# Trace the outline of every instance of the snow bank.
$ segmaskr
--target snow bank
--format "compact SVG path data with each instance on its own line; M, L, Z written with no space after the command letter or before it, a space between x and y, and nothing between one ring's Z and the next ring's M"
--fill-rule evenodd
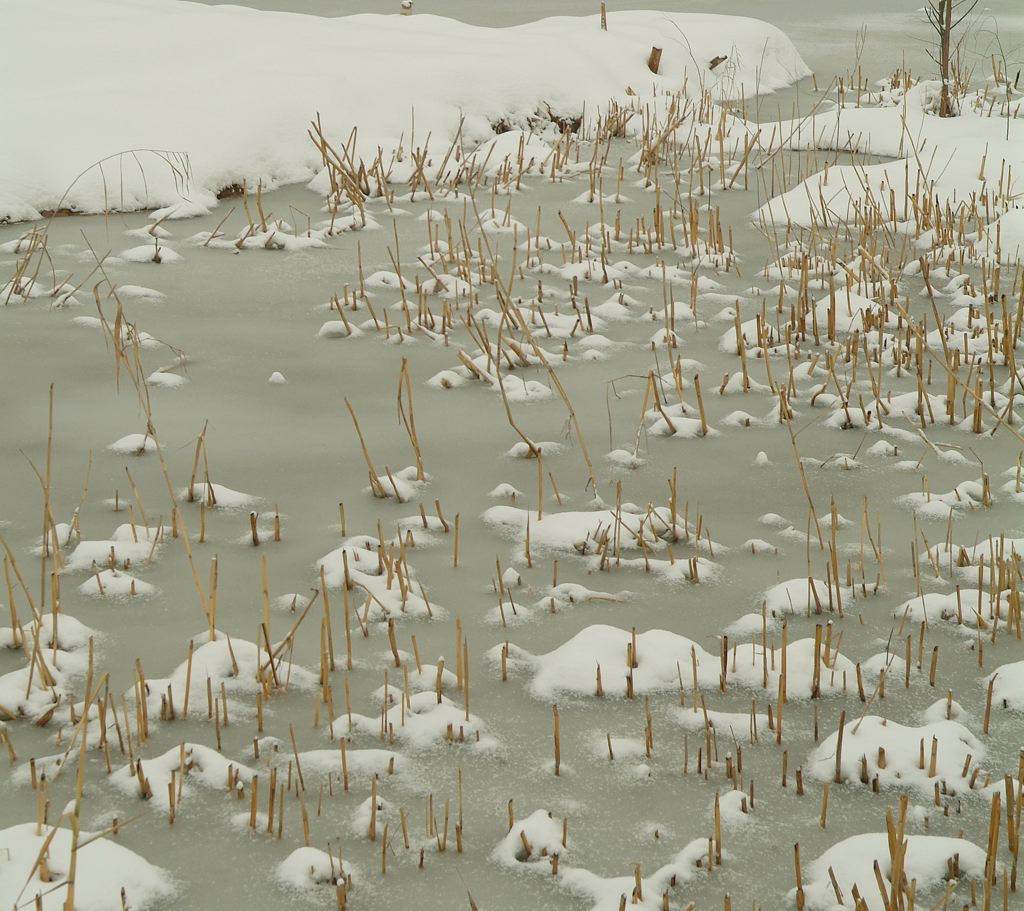
M17 124L0 149L0 221L27 218L60 204L63 192L83 169L122 150L155 149L187 153L194 184L183 200L166 155L147 153L105 163L106 201L99 168L80 179L61 205L87 211L185 204L188 214L216 205L212 193L247 179L250 187L308 180L320 169L320 159L305 132L318 111L330 137L343 140L358 125L359 151L373 158L379 144L389 156L404 132L406 152L413 146L411 111L415 109L415 139L421 143L431 133L435 170L465 114L462 136L468 146L493 137L492 123L524 126L535 115L575 118L633 90L708 86L718 96L776 90L810 74L791 42L775 27L750 18L629 11L610 14L608 32L600 31L598 17L558 17L509 28L478 27L435 16L361 15L333 18L159 0L9 0L4 5L4 31L20 37L0 58L0 122ZM97 21L105 23L105 53L91 55L85 71L78 73L82 35L94 33ZM650 73L645 62L653 44L664 46L660 77ZM251 48L274 48L254 72ZM709 70L710 59L727 54L731 65ZM55 122L72 143L49 139ZM160 62L179 61L187 52L188 68L162 66ZM38 67L41 52L56 65ZM172 162L182 172L186 163L180 157Z
M895 192L898 218L910 222L913 213L904 213L903 202L908 186L911 196L918 185L926 186L943 207L950 201L954 210L976 193L979 198L996 187L1001 169L1008 170L1017 178L1024 170L1024 120L985 115L966 103L957 117L939 118L931 104L937 83L920 82L899 98L882 98L880 107L836 107L832 110L818 111L813 118L779 123L779 133L791 148L854 149L862 153L894 157L894 162L864 165L838 165L813 175L789 191L768 201L754 215L768 223L825 224L851 220L866 196L883 202L883 209L888 212L890 188ZM1001 218L1001 255L1009 263L1020 253L1022 219L1016 211ZM989 229L990 253L995 254L995 230Z

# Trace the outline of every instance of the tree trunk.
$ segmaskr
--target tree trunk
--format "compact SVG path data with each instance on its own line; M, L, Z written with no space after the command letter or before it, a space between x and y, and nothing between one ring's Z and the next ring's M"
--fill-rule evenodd
M952 117L954 114L952 101L950 95L950 83L951 79L950 64L953 0L940 0L939 12L940 28L940 70L942 82L939 117Z

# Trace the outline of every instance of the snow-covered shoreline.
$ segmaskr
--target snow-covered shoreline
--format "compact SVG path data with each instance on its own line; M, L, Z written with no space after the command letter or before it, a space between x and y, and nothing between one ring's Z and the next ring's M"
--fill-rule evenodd
M154 207L177 201L182 177L152 152L114 158L82 177L64 198L75 177L97 161L125 150L156 149L188 154L191 197L210 205L217 190L245 180L268 188L308 180L319 170L319 156L305 132L318 111L329 137L342 141L357 127L357 150L372 159L377 151L422 146L430 134L430 151L443 155L464 115L461 138L468 148L493 136L492 124L524 125L538 110L563 118L596 111L614 98L704 85L717 95L777 91L810 74L790 40L772 24L740 17L634 11L610 14L608 31L601 31L599 16L551 18L512 28L483 28L435 16L361 15L328 19L305 15L156 0L6 0L2 17L7 34L19 37L0 59L0 116L11 128L0 148L0 221L24 220L57 206L81 212ZM653 45L663 46L659 77L648 71L647 58ZM95 33L104 22L102 45L85 47L82 36ZM711 59L725 54L729 61L711 70Z

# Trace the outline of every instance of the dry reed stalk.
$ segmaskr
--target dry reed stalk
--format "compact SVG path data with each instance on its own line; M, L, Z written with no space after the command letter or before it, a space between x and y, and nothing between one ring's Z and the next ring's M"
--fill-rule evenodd
M556 777L560 776L561 756L560 721L559 713L557 704L552 705L553 719L554 761L554 773Z

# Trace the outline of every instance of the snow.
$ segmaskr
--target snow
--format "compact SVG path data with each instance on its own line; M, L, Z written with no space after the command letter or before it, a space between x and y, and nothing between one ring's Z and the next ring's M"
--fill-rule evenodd
M89 639L95 635L95 631L68 614L61 612L56 620L52 613L43 613L39 619L39 628L40 646L48 649L56 646L61 649L69 651L85 648L88 644ZM31 627L25 631L31 637ZM0 630L0 639L4 634L5 630Z
M960 722L949 720L932 721L919 727L907 726L873 715L869 715L844 726L840 777L847 782L859 782L862 772L862 758L866 758L867 777L869 781L877 775L881 786L891 785L917 788L925 794L930 794L936 782L945 782L944 792L957 793L957 784L985 754L984 745ZM820 781L832 781L835 777L838 736L838 730L824 739L811 753L805 767L810 776ZM933 740L937 742L935 774L930 774L930 759ZM924 742L924 768L920 766L920 743ZM966 766L967 756L973 757L972 764Z
M350 780L369 787L372 777L398 774L407 768L408 761L399 754L389 750L379 749L346 749L344 767L340 748L307 751L299 753L299 758L304 774L324 778L332 774L340 776L346 768ZM281 753L276 762L279 767L288 765L293 759L293 755ZM347 717L343 716L335 721L336 729L341 729Z
M547 654L532 654L510 643L507 661L510 670L521 669L531 673L530 691L536 698L553 699L560 693L588 696L595 694L597 667L601 668L603 690L607 696L625 695L627 691L627 647L631 646L632 631L606 625L591 625ZM718 688L721 669L720 656L709 653L693 640L666 630L653 629L636 635L636 667L632 668L633 690L639 694L675 690L681 685L689 691L692 686L694 659L697 666L697 680L700 688ZM776 648L769 657L756 642L736 645L735 669L730 668L728 681L750 689L762 689L767 665L768 692L776 691L781 671L781 651ZM814 675L814 639L803 639L787 644L787 693L792 700L810 697ZM853 686L855 667L849 660L833 651L826 665L823 648L821 652L820 688L823 695L843 690L844 678ZM488 651L489 660L498 662L503 645Z
M224 790L230 773L234 781L234 772L238 774L238 790L240 794L256 774L255 770L229 760L212 748L196 743L184 742L159 756L150 758L141 757L143 778L149 781L152 796L148 800L149 804L160 808L165 812L169 811L168 785L174 772L176 784L181 777L181 797L176 799L176 805L187 806L195 784L210 790ZM129 763L113 771L108 780L111 785L126 795L140 796L142 791L137 775L138 766Z
M547 857L565 854L569 847L562 844L563 821L546 810L538 809L524 819L516 820L506 835L492 851L491 858L500 865L512 868L516 868L523 864L535 864L543 861L546 868ZM524 835L526 843L530 845L530 852L527 857Z
M123 565L126 560L133 564L145 562L151 554L159 550L160 544L155 545L145 540L144 529L138 528L139 540L82 540L64 563L67 572L94 571L99 567L108 566L112 552L116 563Z
M224 637L217 633L218 638L197 645L192 655L190 682L188 660L180 663L166 679L149 679L147 703L153 717L160 711L161 696L166 694L170 686L176 712L185 710L185 692L188 684L188 709L195 713L206 707L206 682L208 678L214 692L220 692L222 684L226 693L233 697L255 697L263 688L257 677L258 666L267 674L267 651L251 641ZM311 690L316 684L316 675L278 656L275 660L276 675L283 681L287 678L289 686L301 690ZM240 706L231 701L231 710L238 713Z
M122 911L121 891L123 887L132 908L141 911L171 897L176 891L168 874L132 851L106 838L93 839L91 834L83 833L78 846L74 900L75 911ZM16 907L19 898L30 903L37 893L42 893L41 907L49 911L58 911L66 906L67 889L54 887L64 882L70 867L72 831L64 828L45 829L37 835L35 823L24 823L0 830L0 852L5 860L0 866L0 906L11 908ZM48 848L49 882L42 882L35 866L38 856L51 832L53 836Z
M171 248L157 243L151 246L147 244L138 246L122 251L117 258L125 262L134 263L173 264L183 261L183 257Z
M395 737L408 743L414 749L425 749L444 742L450 729L454 740L481 743L489 748L494 745L493 739L477 740L485 726L478 716L471 714L467 717L464 709L443 695L439 702L433 691L413 693L408 699L408 705L389 705L383 712ZM379 733L381 726L381 715L371 717L352 713L352 729L372 734ZM334 729L343 731L348 722L349 715L343 715L334 720Z
M1005 664L999 667L985 679L986 685L994 679L993 692L993 702L997 705L1002 705L1017 712L1024 712L1024 660Z
M347 538L341 546L318 560L317 567L323 569L325 581L329 588L342 588L346 583L346 557L348 577L347 583L354 593L355 607L366 621L385 622L390 618L401 619L413 617L445 617L445 609L424 599L422 586L417 583L414 591L415 568L403 560L408 577L404 582L397 574L389 574L378 559L376 539L368 536ZM366 594L365 605L359 606L364 599L361 593L355 591L356 587Z
M28 665L0 676L0 704L3 708L5 716L22 714L34 719L43 718L59 705L66 693L69 678L85 675L88 662L81 649L65 650L59 648L53 651L46 649L43 660L53 681L53 686L44 685L39 674L31 675ZM10 628L0 630L0 638L12 642ZM26 638L31 637L26 629ZM62 621L67 618L62 615Z
M812 612L820 612L829 607L834 596L834 590L825 580L812 578L797 578L778 583L766 591L763 597L768 613L773 616L788 614L808 614ZM840 593L844 601L852 595L852 590L841 586Z
M146 383L151 386L166 388L179 388L190 382L186 376L163 370L158 370L146 377Z
M116 294L123 299L130 300L143 300L149 302L158 303L164 301L167 297L161 292L144 286L129 284L116 286Z
M870 911L883 911L885 905L876 883L873 865L877 861L889 892L888 876L891 871L889 842L887 833L867 833L846 838L831 847L805 868L803 885L807 909L814 911L830 911L838 906L828 872L831 867L846 901L851 901L852 888L856 884ZM947 860L958 854L960 870L964 876L979 877L983 875L986 855L983 849L964 839L938 836L908 835L903 869L907 882L917 879L917 891L919 895L945 879L947 872ZM795 899L795 890L791 891L791 899Z
M0 121L19 124L0 149L0 220L22 218L59 205L82 211L169 206L159 217L180 217L209 211L219 189L242 181L267 188L311 179L320 170L320 157L305 134L310 120L319 112L329 138L344 138L358 124L358 154L371 161L381 145L386 167L404 132L408 149L413 108L417 140L430 134L435 171L464 117L462 139L470 146L494 138L493 122L522 126L539 111L572 118L586 110L593 117L612 98L660 87L706 86L717 96L781 89L810 73L788 38L774 26L750 18L631 11L611 13L609 31L600 31L598 16L556 17L509 28L486 28L422 13L412 17L365 15L331 18L158 0L8 0L4 5L4 30L21 37L0 59L0 82L19 89L0 95ZM117 52L90 57L87 78L69 79L65 67L44 67L26 84L21 75L35 69L37 49L44 45L53 60L73 59L98 21L109 24L104 38ZM302 59L302 67L277 67L256 92L242 92L226 74L251 71L251 48L270 46L281 60ZM193 185L182 194L169 162L184 172L184 152L193 176ZM647 70L647 57L653 43L664 47L660 77ZM168 150L112 159L73 182L78 174L102 158L132 150ZM170 75L154 61L179 59L186 48L190 65ZM711 71L708 63L715 54L728 54L734 66ZM45 141L54 122L74 143ZM500 139L487 167L508 151ZM343 60L345 91L338 91L339 60ZM687 47L702 48L701 60L692 60Z
M888 212L889 188L894 189L896 199L902 201L908 188L912 196L919 179L944 208L948 201L955 210L975 194L992 193L1002 167L1017 175L1024 173L1024 120L986 116L965 103L959 116L939 119L930 106L937 83L924 81L915 85L899 99L882 99L882 105L858 107L842 106L816 112L815 117L778 124L780 134L791 148L855 149L897 159L879 164L838 165L813 175L785 193L768 201L754 215L755 220L785 225L788 219L799 225L826 224L851 220L855 214L853 206L867 196L878 199ZM1002 254L1006 262L1014 262L1024 223L1019 210L1002 219ZM995 233L991 228L988 235L994 256ZM981 166L984 156L988 164L984 171Z
M114 596L120 597L138 595L150 595L157 591L156 587L128 573L108 568L96 573L80 585L78 589L81 593L97 597Z
M298 890L309 890L321 885L338 885L344 877L356 877L355 869L350 863L313 847L301 847L296 849L277 865L275 872L276 879L282 886Z
M190 502L199 502L205 499L207 508L240 509L252 506L259 501L258 497L231 489L223 485L211 482L198 482L180 490L178 494L179 499Z
M629 908L636 908L645 911L656 911L662 907L661 896L672 888L693 879L707 863L708 839L698 838L690 842L668 862L647 876L642 877L643 901L628 898L634 894L635 881L632 875L605 877L586 869L562 867L559 874L559 883L575 894L580 895L592 902L591 911L617 911L621 906L620 902L625 899Z
M517 541L524 542L528 528L532 548L588 555L600 551L605 542L609 542L610 552L663 552L674 534L687 540L694 531L692 524L688 530L681 515L670 516L670 509L661 507L644 510L625 502L619 511L614 510L546 512L540 517L537 512L506 505L492 506L483 513L484 523L499 529ZM706 542L713 557L728 549L713 541L708 542L702 535L701 546ZM702 560L701 571L713 570L713 564ZM679 561L675 568L685 565L685 561Z
M146 434L133 433L120 438L106 447L112 452L124 455L140 455L156 451L156 442L152 437Z
M986 232L986 240L991 250L999 252L999 259L1002 263L1011 264L1017 263L1024 259L1024 209L1018 208L1005 212L994 224L990 225Z

